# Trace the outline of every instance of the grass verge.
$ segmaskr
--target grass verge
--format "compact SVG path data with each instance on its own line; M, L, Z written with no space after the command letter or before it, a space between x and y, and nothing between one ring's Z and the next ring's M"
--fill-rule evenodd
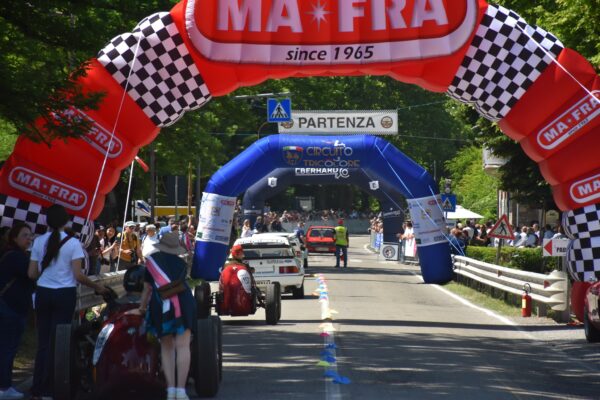
M458 295L475 304L505 316L510 317L521 317L521 309L518 307L508 303L502 299L494 298L485 293L480 292L467 286L455 282L451 282L443 286L443 287L453 293Z

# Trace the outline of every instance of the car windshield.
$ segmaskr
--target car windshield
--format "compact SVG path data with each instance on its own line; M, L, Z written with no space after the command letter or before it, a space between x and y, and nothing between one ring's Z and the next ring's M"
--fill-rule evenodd
M247 260L263 259L282 258L288 258L294 256L292 249L288 247L252 247L248 248L244 247L244 258Z
M330 229L314 229L310 231L309 237L318 237L333 238L334 236L334 231Z

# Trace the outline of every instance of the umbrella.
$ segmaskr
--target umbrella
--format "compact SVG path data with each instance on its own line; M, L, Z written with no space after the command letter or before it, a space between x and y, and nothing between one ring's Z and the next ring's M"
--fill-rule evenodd
M448 212L447 215L446 219L448 220L467 219L479 219L483 218L483 216L465 208L459 205L456 206L456 211L454 212Z

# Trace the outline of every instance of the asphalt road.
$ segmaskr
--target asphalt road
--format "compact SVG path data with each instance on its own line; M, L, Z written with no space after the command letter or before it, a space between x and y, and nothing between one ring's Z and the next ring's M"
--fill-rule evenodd
M349 252L349 269L334 269L335 259L331 256L310 256L309 272L321 276L305 278L305 300L284 297L281 322L275 326L265 325L263 309L251 317L223 318L224 375L217 399L309 399L313 400L348 399L600 399L600 346L586 343L582 328L573 328L544 319L507 319L468 304L437 285L424 285L417 267L382 261L365 249L368 237L352 237ZM322 319L330 315L333 319L329 325Z

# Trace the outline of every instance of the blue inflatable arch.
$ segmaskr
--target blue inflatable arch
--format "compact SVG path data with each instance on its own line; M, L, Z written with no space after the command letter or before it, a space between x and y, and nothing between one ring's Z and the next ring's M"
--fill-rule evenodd
M444 232L444 219L440 205L437 185L426 171L388 142L378 137L360 135L339 137L327 136L272 135L257 141L214 174L206 186L200 207L198 232L192 271L192 277L218 281L220 270L225 261L234 210L237 196L276 168L292 168L297 176L305 175L328 174L341 178L350 174L350 169L362 169L366 175L396 189L406 197L416 236L423 280L427 283L444 283L453 279L449 247Z
M303 175L298 176L293 166L286 168L278 168L263 177L245 191L242 205L245 219L249 219L253 225L256 218L264 209L265 201L282 192L291 185L298 184L345 185L351 184L355 185L368 194L374 197L379 201L385 227L384 234L384 242L394 242L398 240L396 235L401 231L404 214L399 204L405 196L395 188L368 176L362 168L354 168L348 169L349 174L344 177L335 174Z

